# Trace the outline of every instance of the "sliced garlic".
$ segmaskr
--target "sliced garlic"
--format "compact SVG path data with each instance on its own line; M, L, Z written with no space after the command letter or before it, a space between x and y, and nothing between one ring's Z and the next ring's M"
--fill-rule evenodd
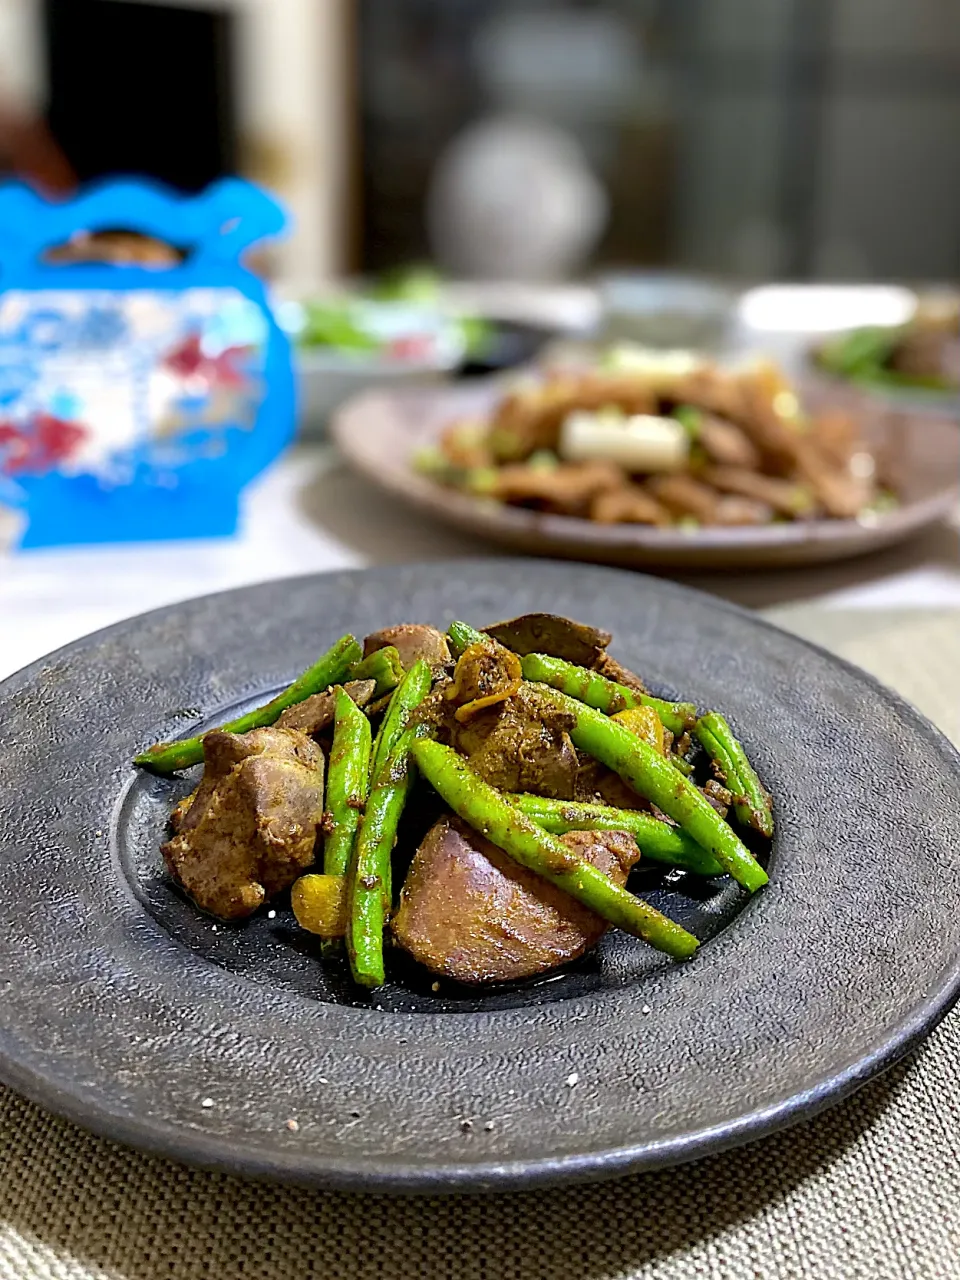
M564 460L573 462L594 461L608 461L619 465L631 472L670 472L685 469L689 459L690 437L683 425L674 419L648 415L635 415L618 419L607 415L581 411L569 414L562 423L558 451Z

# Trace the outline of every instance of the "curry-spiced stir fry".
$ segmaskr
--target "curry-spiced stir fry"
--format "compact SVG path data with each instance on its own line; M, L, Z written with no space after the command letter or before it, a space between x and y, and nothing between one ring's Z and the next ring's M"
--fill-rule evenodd
M960 298L947 297L942 299L922 299L914 315L907 323L897 326L867 326L841 334L822 343L814 352L814 361L827 372L850 381L879 387L900 388L917 388L946 392L960 390Z
M751 892L766 884L767 875L741 836L761 845L774 833L771 800L722 714L653 696L640 678L609 655L610 634L559 616L537 612L479 630L457 621L444 633L428 625L401 624L367 636L363 648L348 634L273 701L204 736L149 748L135 762L165 775L203 762L203 775L196 790L176 807L162 852L171 875L201 909L227 921L242 919L288 888L299 926L345 949L355 981L370 989L385 982L385 941L402 948L432 974L470 985L496 983L541 975L585 953L613 925L679 960L693 955L699 940L630 890L629 875L641 860L706 877L729 875ZM418 811L426 815L414 837L397 841L402 814L407 832Z
M685 352L660 353L625 347L612 351L601 366L553 371L505 393L486 419L455 421L444 430L438 444L419 451L413 465L437 482L483 499L608 524L636 524L662 527L753 526L821 518L851 519L889 507L895 500L879 474L878 462L862 439L858 417L838 410L807 412L796 390L775 365L756 361L738 368L720 366Z

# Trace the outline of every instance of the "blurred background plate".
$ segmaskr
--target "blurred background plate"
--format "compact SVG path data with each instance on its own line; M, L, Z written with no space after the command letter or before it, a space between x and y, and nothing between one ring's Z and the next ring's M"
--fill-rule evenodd
M733 348L764 350L779 359L789 374L821 388L821 392L852 406L878 399L903 409L916 409L960 416L960 386L935 388L890 381L857 380L828 372L815 358L821 344L871 328L893 331L915 319L918 311L934 303L960 309L960 293L954 288L929 283L912 286L886 283L769 283L743 291L736 301L733 318L727 332ZM960 332L954 323L953 347L960 350Z
M411 461L418 448L435 443L443 427L456 418L482 415L502 389L496 378L464 386L364 394L344 405L331 419L332 436L349 462L374 484L394 494L438 520L522 551L617 565L698 569L765 568L839 560L891 545L950 515L960 500L960 427L944 417L916 411L902 412L878 403L864 406L864 431L871 444L892 450L899 478L900 507L871 521L824 520L743 528L658 529L637 525L603 525L587 520L541 513L478 499L439 485L414 471Z
M299 435L306 440L324 437L331 414L349 399L366 390L382 390L441 382L445 376L472 377L499 372L530 362L555 335L555 330L517 321L484 320L484 340L473 349L440 352L428 357L398 360L371 353L358 355L331 347L296 348L295 359L299 388Z
M299 433L304 439L323 437L331 412L360 391L439 381L444 376L470 377L502 371L532 361L558 332L585 332L583 324L573 327L563 320L541 323L516 314L498 314L496 292L484 299L492 308L449 285L430 268L409 268L376 279L355 281L343 289L322 291L299 298L278 296L278 317L293 341L299 388Z
M338 349L297 349L295 359L299 391L299 433L302 438L316 438L324 435L330 415L347 400L366 390L391 388L437 381L457 364L457 358L397 361L376 356L362 357L352 356Z

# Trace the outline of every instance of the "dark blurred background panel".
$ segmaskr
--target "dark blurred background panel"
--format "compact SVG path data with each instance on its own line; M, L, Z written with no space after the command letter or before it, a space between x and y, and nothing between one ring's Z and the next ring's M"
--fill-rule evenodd
M234 14L221 10L113 0L44 0L45 42L49 91L48 121L52 132L81 181L117 173L150 176L185 192L198 191L215 178L235 171L237 146L232 51Z
M957 278L960 274L960 36L960 7L953 0L732 0L697 4L689 27L684 59L683 146L678 257L701 269L814 278Z
M371 270L428 254L424 208L433 166L454 137L471 122L509 108L557 126L575 139L609 196L609 220L595 258L598 264L670 265L740 277L958 278L960 269L960 7L954 0L670 0L357 0L362 208L362 265Z
M675 156L674 111L664 82L674 60L672 50L690 0L636 0L605 4L522 2L508 0L358 0L358 24L363 266L372 270L429 254L424 206L431 171L443 150L470 121L505 109L561 126L577 140L610 196L610 219L599 254L602 260L664 261L671 253Z
M362 198L361 254L364 268L377 269L429 256L424 204L430 175L437 156L481 105L470 62L470 45L487 9L489 0L462 0L454 4L439 4L432 0L401 0L397 4L376 0L359 0L357 40L359 68L359 143Z

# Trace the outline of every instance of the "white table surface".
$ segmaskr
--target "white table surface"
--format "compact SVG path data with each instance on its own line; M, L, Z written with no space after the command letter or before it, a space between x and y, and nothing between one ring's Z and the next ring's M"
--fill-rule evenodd
M64 549L15 554L0 558L0 678L65 643L131 615L189 597L282 576L391 562L503 553L423 519L346 470L328 445L296 449L257 481L246 494L240 535L232 540ZM952 527L941 526L902 547L844 564L787 572L686 577L683 581L758 609L807 600L839 607L960 607L960 521Z

